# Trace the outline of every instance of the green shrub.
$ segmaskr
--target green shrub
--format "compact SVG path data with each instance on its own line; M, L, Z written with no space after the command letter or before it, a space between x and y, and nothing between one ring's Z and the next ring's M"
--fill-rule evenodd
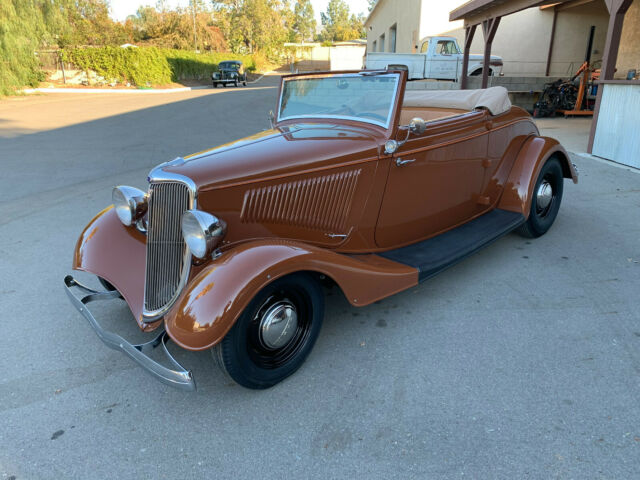
M238 55L230 53L204 53L198 54L188 51L168 49L160 49L153 47L128 48L112 47L89 47L66 49L62 51L63 61L74 64L78 68L86 71L93 70L108 81L127 82L140 87L149 84L160 85L190 79L198 79L209 78L212 72L217 71L218 63L225 60L237 59L242 61L248 71L255 71L259 66L264 64L264 60L250 55Z

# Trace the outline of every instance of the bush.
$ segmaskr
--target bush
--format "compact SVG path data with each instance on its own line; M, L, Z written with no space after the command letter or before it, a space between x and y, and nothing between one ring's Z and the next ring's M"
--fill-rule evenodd
M38 45L37 38L39 30L37 12L30 2L23 2L15 0L6 2L2 0L0 7L0 96L13 94L20 88L26 85L37 86L38 82L44 79L35 51Z
M160 85L183 80L209 78L212 72L217 71L219 62L226 60L242 60L247 71L254 71L264 65L264 59L248 55L237 55L229 53L206 53L198 54L188 51L168 49L159 49L155 47L126 48L114 47L89 47L68 49L62 51L62 61L73 64L79 69L87 71L92 70L109 81L126 82L139 86L143 86L149 84Z

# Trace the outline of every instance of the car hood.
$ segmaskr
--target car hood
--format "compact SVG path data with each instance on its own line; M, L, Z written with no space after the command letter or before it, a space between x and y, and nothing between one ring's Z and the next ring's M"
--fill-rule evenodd
M271 177L286 176L300 172L319 169L379 157L379 145L384 140L375 136L374 132L364 128L327 124L301 124L270 129L248 137L160 165L150 175L151 182L158 170L188 177L199 190L266 179Z

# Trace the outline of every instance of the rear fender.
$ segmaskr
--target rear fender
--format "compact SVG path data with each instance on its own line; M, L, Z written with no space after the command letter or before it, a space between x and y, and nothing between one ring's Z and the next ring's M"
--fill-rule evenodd
M557 140L548 137L531 136L522 146L510 172L497 208L522 213L526 219L529 215L534 188L540 171L547 160L553 156L559 159L562 166L564 178L571 178L574 183L578 183L578 175L567 153Z
M336 282L352 305L363 306L418 284L418 273L416 269L373 255L344 255L332 251L295 242L272 240L258 240L245 243L225 252L201 270L190 282L174 306L165 317L165 328L172 339L185 349L200 350L209 348L220 342L255 295L268 284L281 277L295 272L306 271L325 275Z

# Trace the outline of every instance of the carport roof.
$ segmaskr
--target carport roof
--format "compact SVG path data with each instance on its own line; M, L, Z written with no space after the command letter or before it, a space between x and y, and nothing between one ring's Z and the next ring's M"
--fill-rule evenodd
M471 25L478 24L487 19L509 15L528 8L554 4L564 3L569 0L471 0L450 12L450 21L460 20L464 20L466 25Z

